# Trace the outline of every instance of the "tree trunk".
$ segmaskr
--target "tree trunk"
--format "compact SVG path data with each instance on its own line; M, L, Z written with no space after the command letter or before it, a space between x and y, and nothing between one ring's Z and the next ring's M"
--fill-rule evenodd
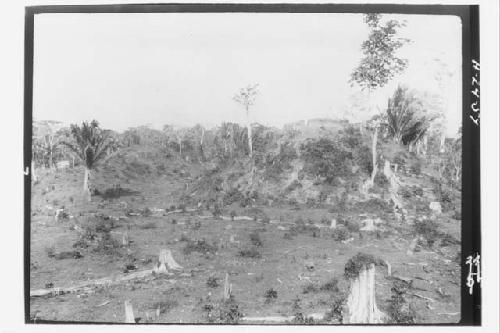
M84 176L83 190L87 197L88 202L92 201L91 200L91 198L90 183L89 185L90 179L90 168L89 170L86 166L84 174Z
M200 148L201 160L203 161L205 160L204 153L203 145L204 135L205 131L203 127L202 129L200 141Z
M247 124L248 130L248 137L249 155L251 159L252 157L253 150L252 143L252 134L251 123L249 115L249 111L248 107L246 107L247 119L248 126Z
M445 136L444 132L441 136L440 141L440 153L445 153Z
M370 181L370 185L373 186L374 182L377 172L378 168L377 161L377 147L378 129L378 125L375 129L372 140L372 167L373 165L372 172Z
M51 170L54 169L53 157L52 148L49 148L49 167Z
M37 175L36 177L35 168L35 164L33 160L31 162L31 171L32 179L34 183L37 183L38 179Z

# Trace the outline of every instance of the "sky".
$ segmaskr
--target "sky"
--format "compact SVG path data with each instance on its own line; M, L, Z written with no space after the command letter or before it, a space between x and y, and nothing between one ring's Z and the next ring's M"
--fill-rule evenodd
M169 13L123 14L39 14L35 16L33 116L35 120L58 120L68 124L96 118L103 127L121 131L129 127L149 124L155 128L162 128L165 123L188 127L198 123L210 127L225 121L246 123L244 110L231 98L245 85L259 83L259 93L250 113L253 121L277 127L297 120L317 118L341 118L351 95L359 88L348 85L350 75L361 59L361 44L369 35L362 14L325 13L321 14L211 13ZM445 85L449 102L446 114L446 127L449 135L455 134L461 122L461 24L458 17L431 15L393 15L389 17L407 21L407 26L400 31L400 36L413 41L401 49L399 55L409 60L409 68L376 93L376 102L383 107L399 82L417 90L438 91L435 74L441 70L432 59L439 58L454 74Z

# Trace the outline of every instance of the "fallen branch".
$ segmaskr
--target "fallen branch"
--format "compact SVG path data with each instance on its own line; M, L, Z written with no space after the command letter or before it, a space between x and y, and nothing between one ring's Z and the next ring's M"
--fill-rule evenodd
M144 278L150 276L154 270L144 270L142 271L136 272L129 274L123 275L119 275L112 277L107 277L99 279L86 281L73 286L57 288L53 288L34 290L30 291L30 297L56 296L69 293L73 293L81 291L87 291L93 288L97 287L108 286L117 284L135 279Z
M242 316L241 321L248 322L264 322L283 323L294 320L296 316L265 316L263 317L243 317ZM311 318L314 320L322 320L325 316L325 314L321 313L314 313L304 316L307 318Z
M418 298L420 298L431 302L435 302L435 300L431 298L427 297L417 294L413 293L415 294L410 294Z
M167 267L173 270L181 270L182 266L175 262L170 251L166 249L162 249L159 258L159 263L152 269L135 272L130 274L120 275L93 280L83 282L75 286L56 288L43 289L30 291L30 297L56 296L64 294L73 293L81 291L89 291L97 287L104 286L109 286L118 284L135 279L145 278L152 275L153 273L158 274L162 273L169 275L174 275L168 272Z

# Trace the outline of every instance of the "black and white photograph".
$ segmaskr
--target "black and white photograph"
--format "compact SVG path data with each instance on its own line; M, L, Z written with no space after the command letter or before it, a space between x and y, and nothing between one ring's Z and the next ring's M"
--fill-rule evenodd
M403 6L281 6L136 5L27 7L25 82L25 239L25 321L31 324L43 323L303 325L478 325L481 321L481 270L479 196L479 123L480 71L477 6L425 6L414 9Z

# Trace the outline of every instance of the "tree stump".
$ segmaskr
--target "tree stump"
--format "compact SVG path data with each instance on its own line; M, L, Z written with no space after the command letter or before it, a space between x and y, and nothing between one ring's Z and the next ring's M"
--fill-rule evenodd
M229 275L230 274L226 273L224 285L223 298L225 300L229 300L231 296L232 289L232 285L229 282Z
M351 282L350 293L347 302L347 313L344 317L345 323L358 324L372 324L383 323L384 314L377 308L375 297L375 264L370 264L367 268L363 268L360 272L358 277Z
M173 258L170 250L164 249L163 248L160 252L158 263L154 268L154 272L158 274L167 274L169 273L167 267L171 269L172 270L182 270L183 267L178 264Z
M125 323L135 323L135 317L133 312L133 308L131 303L130 300L126 300L125 303Z

